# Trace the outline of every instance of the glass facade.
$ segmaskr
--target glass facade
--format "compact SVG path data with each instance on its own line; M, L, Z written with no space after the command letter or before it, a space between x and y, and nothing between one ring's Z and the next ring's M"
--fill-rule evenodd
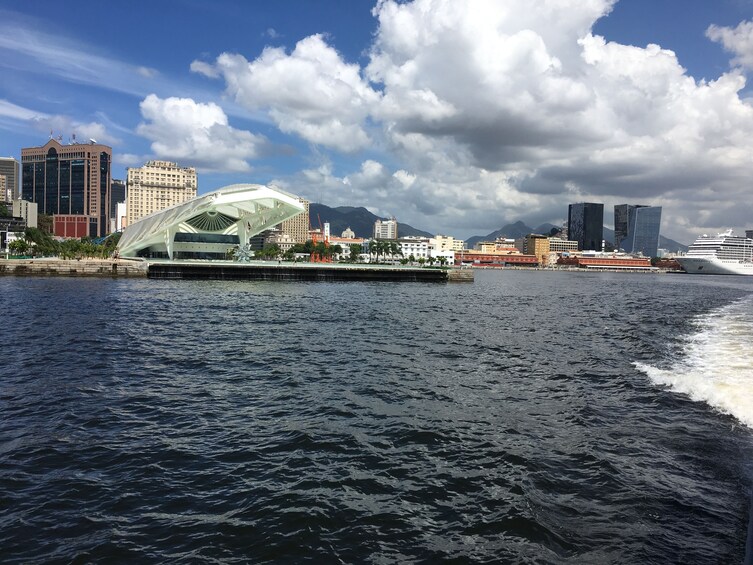
M603 229L603 209L604 205L600 203L578 203L569 205L568 214L568 238L572 241L578 241L578 250L593 250L602 251Z
M37 203L39 214L84 216L88 218L90 235L97 237L103 236L109 233L111 156L109 147L95 144L73 144L63 145L51 139L45 146L22 149L22 190L24 199Z
M645 256L650 257L656 257L658 254L658 246L660 231L661 215L662 207L657 207L642 206L635 208L630 224L630 230L628 235L628 239L631 243L631 248L633 253L641 253Z
M615 247L629 253L640 253L648 257L656 257L658 253L658 246L661 218L661 207L622 204L615 206Z
M114 219L117 215L117 204L120 203L125 202L126 198L126 184L121 180L113 179L111 183L110 206L110 217Z
M617 250L623 248L624 242L628 235L629 217L629 209L632 207L628 204L614 205L614 245Z

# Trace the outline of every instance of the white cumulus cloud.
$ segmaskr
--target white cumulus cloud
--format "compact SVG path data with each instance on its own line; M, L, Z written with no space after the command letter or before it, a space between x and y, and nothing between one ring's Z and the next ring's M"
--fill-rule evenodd
M249 61L243 55L226 53L219 56L213 66L198 62L192 63L192 69L208 76L220 74L226 82L228 94L240 104L251 110L265 109L282 131L298 135L309 142L347 152L359 150L371 143L364 123L379 96L362 77L358 65L346 63L335 49L327 44L323 36L313 35L298 42L292 52L288 53L282 48L266 48L256 60Z
M192 69L209 77L221 76L233 101L255 112L264 111L281 130L325 149L343 152L366 150L369 158L357 165L308 169L287 179L289 189L332 204L361 204L392 213L418 227L483 232L522 218L532 224L565 220L569 203L586 200L606 203L608 225L612 205L623 202L664 205L665 234L689 242L700 231L743 226L753 217L747 182L753 175L753 104L740 97L747 83L741 68L753 68L753 22L744 22L735 28L709 27L707 36L735 55L734 69L710 80L697 80L687 73L678 54L659 45L628 46L593 33L595 22L611 13L616 0L379 0L373 10L377 25L364 67L346 61L323 34L304 38L291 50L267 47L256 59L225 52L212 63L194 62Z
M736 56L732 59L732 65L738 65L747 69L753 69L753 21L743 21L736 28L714 25L709 26L706 32L707 37L713 41L720 43L729 52Z
M267 142L263 137L230 126L226 115L220 106L213 103L200 103L188 98L169 97L164 100L151 93L140 104L141 114L145 121L140 124L137 129L138 134L152 141L151 148L158 157L174 160L206 169L227 172L243 172L251 169L248 161L257 157L260 150Z

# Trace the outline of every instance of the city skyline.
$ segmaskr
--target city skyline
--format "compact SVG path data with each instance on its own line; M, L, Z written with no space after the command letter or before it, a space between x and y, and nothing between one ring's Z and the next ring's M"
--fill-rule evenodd
M115 3L74 14L58 4L43 2L0 12L0 156L20 157L21 147L44 146L50 134L66 141L95 139L113 147L113 178L125 178L125 170L158 158L197 168L202 177L199 194L236 182L269 183L314 202L332 205L363 205L382 217L397 216L400 221L437 233L448 232L464 238L492 231L511 221L562 224L570 202L603 202L607 209L625 201L663 207L662 234L687 243L701 233L753 227L753 208L744 195L753 172L753 115L746 78L752 66L753 4L737 0L654 3L598 0L587 4L566 0L549 9L536 2L472 2L470 7L433 1L317 4L289 0L272 6L220 1L209 6L177 1L161 1L146 11Z

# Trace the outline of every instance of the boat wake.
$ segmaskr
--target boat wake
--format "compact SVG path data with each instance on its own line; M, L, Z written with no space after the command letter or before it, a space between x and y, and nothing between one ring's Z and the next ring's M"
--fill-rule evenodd
M732 415L749 427L753 428L753 354L750 347L753 342L753 295L699 317L695 321L699 330L686 337L682 348L683 352L679 361L670 368L661 368L642 363L635 363L636 367L645 373L655 384L667 386L675 392L686 394L693 400L705 402L724 413Z

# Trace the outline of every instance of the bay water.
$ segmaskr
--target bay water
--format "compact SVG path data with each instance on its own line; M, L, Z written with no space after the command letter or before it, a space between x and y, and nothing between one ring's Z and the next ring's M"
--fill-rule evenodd
M0 277L5 312L0 328L3 347L0 390L0 561L10 563L210 562L421 563L741 563L744 557L749 519L753 453L753 282L743 277L491 270L477 272L474 284L221 282Z

